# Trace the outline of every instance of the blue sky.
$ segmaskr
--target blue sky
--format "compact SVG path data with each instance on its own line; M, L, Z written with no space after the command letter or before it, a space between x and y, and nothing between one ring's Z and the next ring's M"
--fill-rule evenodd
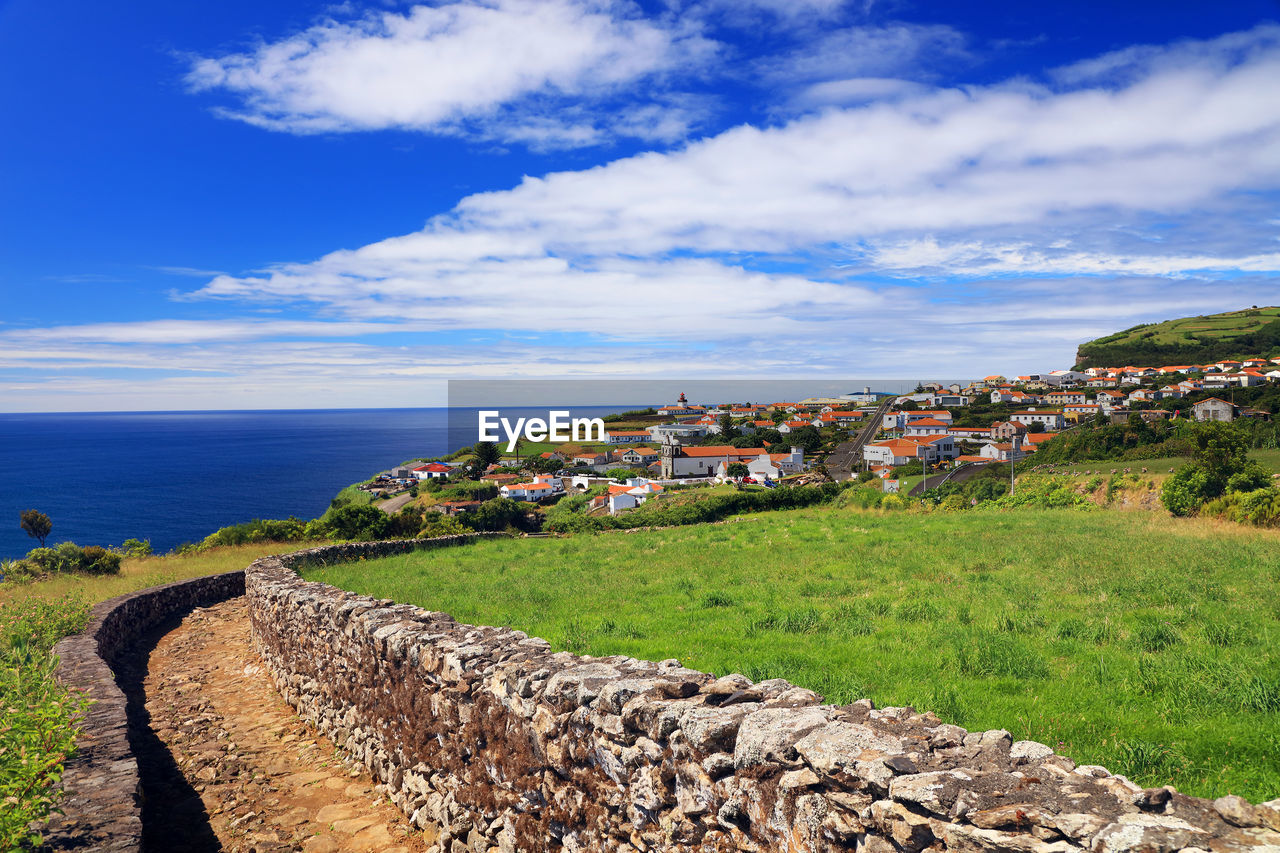
M645 3L562 0L368 4L7 1L0 16L0 411L432 405L443 401L446 378L957 376L1068 367L1078 342L1143 321L1280 302L1280 24L1277 2L975 4L793 0L673 0Z

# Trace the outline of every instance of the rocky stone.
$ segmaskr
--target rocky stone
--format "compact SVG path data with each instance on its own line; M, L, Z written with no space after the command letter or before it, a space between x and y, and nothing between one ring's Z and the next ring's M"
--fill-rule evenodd
M1053 755L1053 750L1044 744L1033 741L1024 740L1012 743L1010 750L1010 758L1017 763L1022 763L1041 760Z
M795 746L796 742L815 729L825 724L830 719L831 711L817 706L792 709L766 709L758 710L746 717L740 725L734 752L735 767L740 769L773 762L791 763L797 756Z

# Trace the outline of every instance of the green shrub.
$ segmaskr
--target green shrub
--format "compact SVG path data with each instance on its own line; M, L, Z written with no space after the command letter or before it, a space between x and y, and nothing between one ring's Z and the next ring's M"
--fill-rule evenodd
M34 576L46 574L70 574L74 573L98 575L119 573L123 555L97 546L82 547L70 542L64 542L51 549L47 547L32 549L24 560L13 562L17 576Z
M149 540L142 540L135 538L128 538L122 544L120 550L124 556L136 558L151 556L153 552L152 546Z
M0 606L0 706L5 712L0 718L0 849L11 850L38 848L41 835L28 828L45 820L57 804L60 793L57 786L66 759L73 753L79 719L88 703L82 696L67 691L52 676L57 661L49 652L56 640L82 629L88 621L89 605L75 598L55 601L32 600Z
M369 541L384 538L387 534L390 523L388 516L381 510L369 505L345 505L327 514L325 522L332 537L347 540Z

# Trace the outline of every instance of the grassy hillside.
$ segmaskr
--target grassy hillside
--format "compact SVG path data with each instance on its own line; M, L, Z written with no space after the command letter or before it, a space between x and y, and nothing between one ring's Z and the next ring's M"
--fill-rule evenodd
M1255 356L1267 357L1280 355L1280 307L1262 307L1210 315L1175 319L1153 324L1143 324L1081 345L1077 355L1077 367L1081 369L1092 366L1162 366L1176 364L1201 364L1223 359L1238 359Z
M361 592L443 610L466 622L515 626L577 653L668 658L719 674L737 671L757 679L783 676L841 703L868 695L880 704L912 704L970 728L1007 728L1018 738L1038 739L1083 763L1102 763L1148 785L1171 782L1181 791L1212 797L1231 791L1259 800L1280 796L1280 533L1147 514L1058 510L913 514L819 508L742 517L725 524L558 539L510 540L311 571L307 576Z

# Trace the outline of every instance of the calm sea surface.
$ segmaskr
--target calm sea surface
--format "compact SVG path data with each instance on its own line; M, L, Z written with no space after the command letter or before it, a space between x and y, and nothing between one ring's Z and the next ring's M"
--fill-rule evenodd
M131 537L150 539L157 552L203 537L222 526L255 518L316 517L324 512L333 496L343 487L411 458L440 455L476 440L474 429L462 429L468 418L457 418L451 431L445 408L413 409L132 413L0 414L0 558L20 557L37 544L19 528L19 512L32 507L47 513L54 524L49 543L70 540L83 544L116 545ZM597 416L615 409L574 408L574 415Z

